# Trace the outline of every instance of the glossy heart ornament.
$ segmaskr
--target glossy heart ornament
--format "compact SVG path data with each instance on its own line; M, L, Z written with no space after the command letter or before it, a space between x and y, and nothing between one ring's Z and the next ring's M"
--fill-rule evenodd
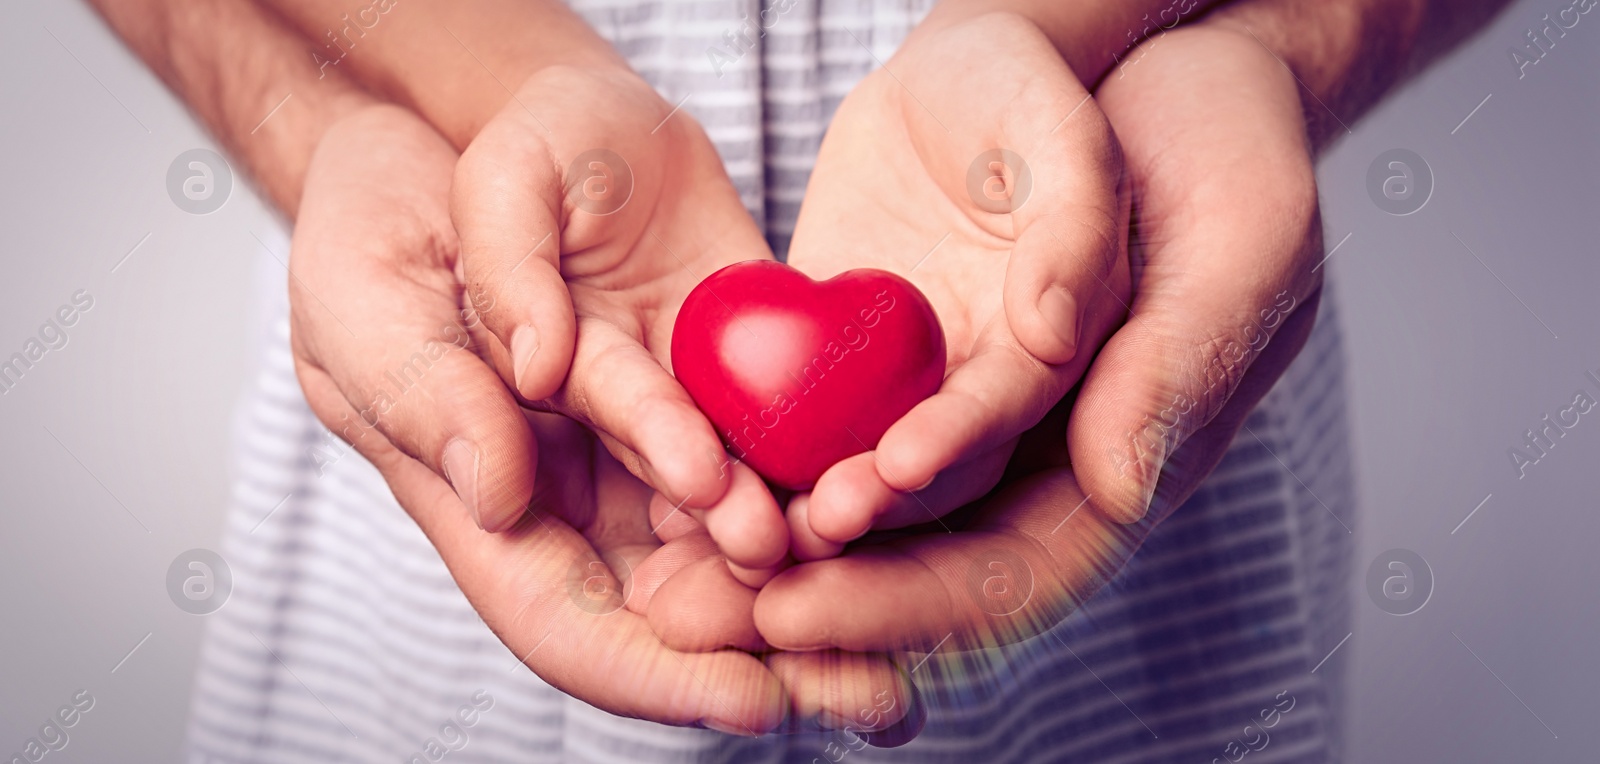
M909 281L888 272L868 268L849 271L819 283L786 265L770 261L747 261L724 267L700 283L687 297L675 322L671 348L673 372L717 430L732 454L778 486L796 490L810 489L825 470L842 459L875 448L880 437L897 420L940 387L946 363L944 337L932 305Z

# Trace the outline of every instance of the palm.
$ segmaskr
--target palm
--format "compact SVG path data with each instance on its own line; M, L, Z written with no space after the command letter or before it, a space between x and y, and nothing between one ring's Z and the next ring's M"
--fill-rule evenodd
M568 281L580 313L611 316L620 311L636 315L639 336L659 359L666 360L673 306L710 270L737 260L771 256L753 220L739 201L712 144L686 113L676 114L647 84L635 77L597 75L556 69L542 71L526 84L506 116L521 121L523 144L509 146L501 172L538 174L542 168L522 166L517 158L543 155L564 173L560 199L547 199L559 211L560 272ZM519 106L575 97L588 99L539 120Z
M966 141L946 133L939 116L926 110L882 68L867 77L840 106L817 161L788 261L814 278L828 278L850 268L869 267L893 271L911 280L935 304L946 336L952 368L967 360L982 329L1002 316L1000 298L1005 262L1014 243L1012 227L1008 218L981 210L965 194L963 157L975 159L985 146L1001 145L997 129L980 124Z
M1121 316L1128 278L1124 251L1119 246L1116 153L1105 125L1060 56L1037 29L1010 16L988 16L947 29L915 32L890 62L864 79L841 104L822 147L800 215L789 262L817 279L860 266L900 273L928 295L939 316L948 347L947 375L939 395L919 406L886 433L875 455L842 463L821 479L812 498L812 526L836 541L860 534L860 510L877 503L875 528L922 522L975 498L994 485L1021 432L1035 423L1081 374L1090 353L1074 353L1072 346L1097 344ZM1041 362L1019 339L1012 300L1028 286L1018 272L1037 273L1043 261L1070 259L1096 278L1073 298L1083 312L1077 341L1053 364ZM940 480L913 502L887 493L925 485L938 474ZM994 55L994 39L1008 39L1007 56Z

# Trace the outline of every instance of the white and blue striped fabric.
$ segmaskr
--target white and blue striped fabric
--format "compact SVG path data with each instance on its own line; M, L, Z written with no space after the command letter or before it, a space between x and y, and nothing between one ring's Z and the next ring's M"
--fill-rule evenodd
M235 480L223 548L235 576L232 600L209 618L186 743L190 762L852 762L1232 762L1328 762L1340 760L1341 659L1320 663L1349 634L1348 571L1355 522L1339 336L1330 299L1305 350L1259 408L1212 478L1152 536L1110 585L1050 634L980 657L937 657L915 675L930 708L925 732L908 746L891 750L828 747L841 738L813 735L749 740L613 717L542 683L478 619L432 548L365 460L336 446L310 412L296 383L289 351L286 292L281 269L264 271L259 371L238 413ZM785 250L822 134L841 97L893 49L932 1L751 0L580 0L576 6L668 99L698 117L716 143L744 200L780 253ZM741 57L723 37L765 8L770 29ZM1244 729L1265 710L1276 710L1274 727Z

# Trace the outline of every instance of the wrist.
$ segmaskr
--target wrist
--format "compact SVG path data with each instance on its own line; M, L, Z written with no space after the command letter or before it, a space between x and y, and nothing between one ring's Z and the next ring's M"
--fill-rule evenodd
M279 210L292 217L297 207L305 171L320 135L334 122L372 99L342 76L323 77L304 53L303 43L281 21L249 0L91 0L98 11L131 48L188 106L229 154L245 168Z
M1309 138L1315 150L1321 148L1333 138L1345 133L1360 115L1400 81L1418 57L1428 11L1429 0L1356 0L1351 2L1293 5L1275 0L1249 0L1220 9L1206 21L1239 34L1266 48L1298 78Z
M1125 64L1131 51L1143 41L1197 18L1218 0L1121 0L1105 3L1067 3L1056 0L945 0L940 2L913 34L931 32L986 13L1005 12L1021 16L1035 25L1047 36L1082 83L1091 88L1114 67Z

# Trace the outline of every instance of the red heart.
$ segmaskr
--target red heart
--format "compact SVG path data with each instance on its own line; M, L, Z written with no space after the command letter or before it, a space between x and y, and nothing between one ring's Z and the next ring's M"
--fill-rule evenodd
M946 360L943 334L931 304L909 281L888 272L868 268L849 271L819 283L786 265L770 261L745 261L722 268L699 284L686 299L675 322L671 351L674 373L735 456L775 484L796 491L810 488L827 468L844 458L875 448L880 437L898 419L936 391L942 381Z

